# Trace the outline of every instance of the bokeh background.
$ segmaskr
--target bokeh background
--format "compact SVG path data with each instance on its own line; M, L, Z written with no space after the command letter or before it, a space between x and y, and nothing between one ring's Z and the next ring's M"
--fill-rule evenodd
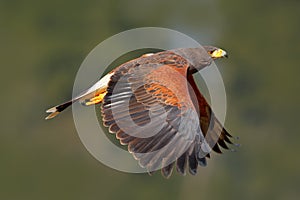
M300 127L299 118L300 86L299 81L300 67L300 25L299 0L248 1L221 0L149 1L131 0L93 1L65 0L40 1L0 0L0 11L1 112L0 155L0 199L14 200L61 199L211 199L299 199L300 167L299 153ZM70 109L55 120L45 121L45 109L70 98L74 79L81 63L85 57L97 44L116 33L129 29L144 26L153 26L169 28L185 33L203 44L210 44L222 47L230 53L230 59L220 61L218 65L221 71L226 87L228 102L226 126L230 133L240 137L241 146L237 152L226 152L222 155L213 154L206 168L199 168L197 177L189 175L182 177L175 173L168 181L158 173L151 176L144 174L128 174L116 171L101 164L90 155L81 143L74 126Z

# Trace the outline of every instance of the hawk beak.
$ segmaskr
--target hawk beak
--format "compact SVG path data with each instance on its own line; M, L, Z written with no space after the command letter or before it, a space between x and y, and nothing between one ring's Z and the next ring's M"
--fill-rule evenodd
M222 57L228 58L228 56L227 52L221 49L216 49L218 50L213 51L211 55L211 57L215 59L218 58L224 58Z

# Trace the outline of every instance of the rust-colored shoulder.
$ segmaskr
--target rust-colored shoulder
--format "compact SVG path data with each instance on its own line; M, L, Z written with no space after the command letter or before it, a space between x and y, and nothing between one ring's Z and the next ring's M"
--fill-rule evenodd
M149 73L145 78L145 87L149 93L164 103L182 108L183 107L193 107L191 100L188 90L188 86L186 78L188 66L186 65L179 68L175 66L171 65L164 65Z

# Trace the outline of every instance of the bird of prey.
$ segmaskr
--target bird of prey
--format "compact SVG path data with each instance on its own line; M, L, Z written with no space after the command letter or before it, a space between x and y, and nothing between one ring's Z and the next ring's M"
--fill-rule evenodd
M228 149L227 143L232 144L229 134L215 116L209 104L199 90L193 78L193 74L210 65L215 59L227 57L227 53L222 49L211 46L204 46L195 48L183 48L147 54L122 64L107 74L91 87L73 99L49 109L45 112L50 113L45 119L53 118L73 103L78 101L87 106L101 103L101 110L103 123L116 137L122 145L128 145L128 150L139 163L143 167L147 169L149 173L160 169L164 177L170 177L174 167L181 174L185 175L187 171L194 176L197 172L198 165L206 167L206 158L210 158L210 150L221 153L220 147Z

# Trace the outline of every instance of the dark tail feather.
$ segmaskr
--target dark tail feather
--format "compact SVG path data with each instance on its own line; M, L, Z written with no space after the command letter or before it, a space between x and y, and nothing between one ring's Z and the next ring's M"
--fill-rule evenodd
M66 102L51 108L46 111L47 113L51 113L45 118L46 120L51 119L58 115L61 112L71 105L72 105L73 101L71 99L70 101Z

